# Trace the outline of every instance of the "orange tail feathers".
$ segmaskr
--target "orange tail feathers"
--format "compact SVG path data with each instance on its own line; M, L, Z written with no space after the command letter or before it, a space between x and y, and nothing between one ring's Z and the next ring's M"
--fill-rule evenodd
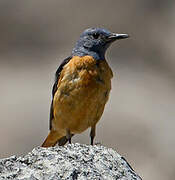
M56 131L51 130L49 134L45 140L41 147L51 147L56 145L56 144L59 140L60 139L64 136L62 135Z

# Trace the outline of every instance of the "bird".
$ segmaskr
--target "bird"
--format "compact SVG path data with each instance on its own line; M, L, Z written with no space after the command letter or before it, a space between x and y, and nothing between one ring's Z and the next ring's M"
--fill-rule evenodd
M90 144L93 145L94 143L94 138L96 134L96 124L100 119L104 111L105 105L108 100L111 87L111 80L113 76L113 73L105 58L106 51L111 44L115 41L122 39L128 38L130 36L127 34L123 34L113 33L106 29L97 27L95 28L89 28L84 30L72 51L71 55L62 61L55 74L55 80L52 91L52 99L50 109L50 119L49 123L50 127L50 131L47 137L41 147L51 147L57 144L61 146L65 145L69 141L71 144L71 139L75 134L79 134L85 131L86 129L91 128L90 133Z

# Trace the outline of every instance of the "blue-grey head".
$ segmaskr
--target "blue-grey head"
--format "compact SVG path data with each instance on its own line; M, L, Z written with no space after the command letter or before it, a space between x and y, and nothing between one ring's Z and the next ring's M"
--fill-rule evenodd
M105 53L108 47L115 41L120 39L124 39L130 37L126 34L121 34L113 33L105 29L101 28L90 28L88 29L87 29L82 33L73 50L72 53L73 56L83 56L88 55L92 56L97 60L104 60L105 58Z

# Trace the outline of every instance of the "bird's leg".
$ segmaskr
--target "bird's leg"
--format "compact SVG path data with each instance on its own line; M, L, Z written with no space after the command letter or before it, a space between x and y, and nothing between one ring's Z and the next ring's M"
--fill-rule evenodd
M68 140L71 145L71 140L72 136L69 129L67 129L66 132L66 137Z
M62 146L66 144L68 140L66 136L62 137L60 140L59 138L58 145L61 146ZM71 139L72 137L73 136L75 135L73 134L71 134Z
M96 132L96 126L95 125L91 127L90 135L91 141L91 145L93 145L94 139Z

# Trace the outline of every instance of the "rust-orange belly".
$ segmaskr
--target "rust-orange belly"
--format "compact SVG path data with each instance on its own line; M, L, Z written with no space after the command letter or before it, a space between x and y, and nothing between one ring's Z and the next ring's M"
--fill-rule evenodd
M55 94L53 104L54 114L54 118L52 122L52 127L62 133L62 135L66 135L66 130L70 130L70 132L74 134L83 132L83 131L97 123L103 113L104 107L108 99L109 93L111 88L111 84L112 72L106 61L99 61L98 66L96 61L91 56L79 57L76 56L71 59L69 63L65 65L61 73L60 78L58 84L58 89Z

